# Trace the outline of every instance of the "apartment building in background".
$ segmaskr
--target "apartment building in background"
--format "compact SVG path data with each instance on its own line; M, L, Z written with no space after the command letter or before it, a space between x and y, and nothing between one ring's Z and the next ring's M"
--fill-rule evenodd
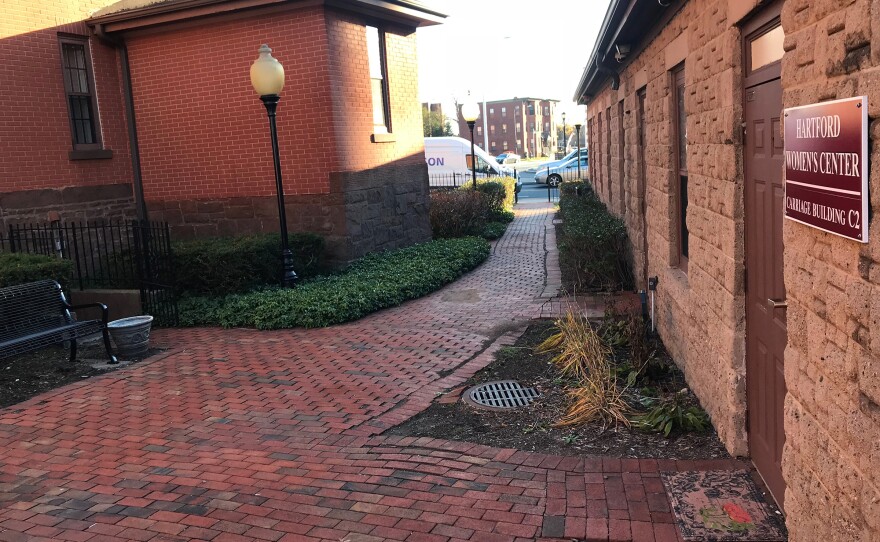
M506 100L489 101L481 104L481 116L477 119L474 130L474 142L493 156L506 152L513 152L522 156L550 156L555 152L557 144L557 126L556 117L558 100L537 98L515 98ZM459 134L464 138L470 137L469 127L458 114Z

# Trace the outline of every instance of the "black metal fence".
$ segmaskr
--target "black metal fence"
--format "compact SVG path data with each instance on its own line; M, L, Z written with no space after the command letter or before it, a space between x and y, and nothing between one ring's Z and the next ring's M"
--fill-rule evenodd
M13 252L46 255L71 260L73 264L73 277L70 286L82 290L89 288L127 289L139 289L143 311L154 316L158 325L175 325L177 321L176 297L174 293L174 268L168 223L133 221L94 221L81 223L19 224L9 225L6 232L0 235L0 252Z
M429 188L433 190L436 189L448 189L457 188L472 182L472 173L468 172L467 174L459 173L447 173L429 174ZM484 179L498 176L495 174L489 174L477 172L476 175L478 179Z

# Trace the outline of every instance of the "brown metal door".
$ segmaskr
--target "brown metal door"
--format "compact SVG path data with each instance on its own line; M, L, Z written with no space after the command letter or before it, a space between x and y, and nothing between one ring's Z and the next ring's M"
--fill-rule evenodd
M747 375L749 439L750 452L754 463L777 502L782 508L785 486L781 469L781 457L784 440L783 405L786 391L783 368L785 347L787 342L782 229L784 202L783 169L783 145L781 124L782 94L780 80L776 79L745 89L746 136L745 141L745 215L747 288L746 293Z

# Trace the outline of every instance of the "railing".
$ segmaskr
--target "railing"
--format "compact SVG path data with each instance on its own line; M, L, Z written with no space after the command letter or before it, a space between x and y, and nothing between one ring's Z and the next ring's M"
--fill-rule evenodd
M448 189L457 188L472 182L472 172L466 174L460 173L441 173L429 174L429 185L430 189ZM495 174L489 174L479 172L475 173L478 179L483 179L498 176Z
M6 237L0 241L0 251L46 255L71 260L74 264L74 283L79 289L92 288L136 288L138 274L133 235L133 230L128 222L116 221L99 221L84 223L18 224L8 226Z
M133 221L95 221L82 223L19 224L9 225L4 235L0 235L0 252L13 252L52 256L72 261L74 274L70 286L83 290L89 288L140 289L142 308L171 326L177 319L174 291L174 270L168 223Z

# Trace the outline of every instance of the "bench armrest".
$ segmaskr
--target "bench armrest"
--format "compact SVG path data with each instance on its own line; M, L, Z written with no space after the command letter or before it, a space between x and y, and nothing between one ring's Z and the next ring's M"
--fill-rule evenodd
M101 303L89 303L76 305L72 305L65 303L67 305L66 309L74 311L78 309L91 308L100 308L102 312L102 321L105 326L109 322L109 312L108 308L105 304Z

